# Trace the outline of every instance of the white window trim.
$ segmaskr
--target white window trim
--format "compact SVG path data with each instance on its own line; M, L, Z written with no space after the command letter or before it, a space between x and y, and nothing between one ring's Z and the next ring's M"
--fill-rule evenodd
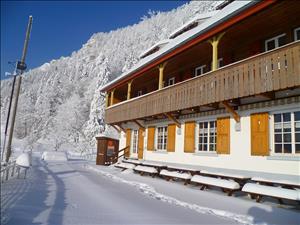
M295 141L295 133L294 114L293 112L299 111L299 109L284 109L286 110L282 110L274 111L270 112L269 117L269 131L270 129L269 136L270 155L270 156L274 156L278 157L282 156L283 157L291 157L300 156L300 154L299 153L295 153L295 147L294 149ZM292 147L292 153L275 153L275 149L274 130L274 114L278 114L281 113L292 113L291 115L291 120L292 140L291 139Z
M198 154L215 154L213 155L217 154L217 149L216 149L213 151L209 151L209 143L210 145L209 140L210 135L209 133L211 132L209 132L207 137L208 139L208 147L207 151L201 151L198 149L199 141L199 123L204 122L209 122L207 123L215 121L216 123L216 130L217 128L217 118L215 117L211 118L210 118L203 120L198 120L196 121L196 125L195 142L196 149L195 153ZM216 143L215 143L216 145L218 144ZM217 136L217 131L216 134Z
M267 46L268 42L275 41L275 49L279 47L278 39L281 37L285 36L287 34L285 33L278 35L269 39L265 40L265 51L270 51L268 50L267 50Z
M139 135L138 130L133 129L131 133L131 150L130 148L131 154L133 154L134 156L137 155L138 151L138 137ZM136 140L136 153L133 152L133 148L134 138L134 131L137 131Z
M168 86L174 85L175 83L175 77L172 77L168 79ZM173 82L174 83L170 84L171 80Z
M300 27L296 28L294 30L294 41L300 40L300 37L298 40L297 37L297 31L299 31L300 29Z
M158 128L162 127L166 127L167 129L166 133L167 132L168 132L168 125L166 124L162 124L164 125L157 125L155 128L155 143L154 141L155 145L155 150L158 151L165 152L167 151L167 147L168 133L165 134L167 135L166 145L166 149L158 149Z
M197 67L196 67L194 71L195 75L195 77L200 76L201 76L205 73L204 70L206 66L207 65L202 65ZM197 74L198 69L199 70L202 72L199 74Z
M143 94L142 91L143 90L139 90L137 93L137 96L141 96Z

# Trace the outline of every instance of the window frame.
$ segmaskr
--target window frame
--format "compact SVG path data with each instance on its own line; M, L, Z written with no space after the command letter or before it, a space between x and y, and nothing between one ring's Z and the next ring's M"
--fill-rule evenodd
M199 76L203 76L201 75L205 74L204 68L205 69L206 68L206 64L202 64L204 65L199 66L194 69L194 75L195 77ZM201 72L199 75L197 72L199 69Z
M138 97L143 95L143 94L142 90L138 90L137 93L137 95Z
M130 149L132 154L135 155L138 153L138 139L139 133L137 129L133 129L131 133L131 149ZM135 150L136 150L134 153L134 146L136 147ZM136 137L136 141L135 143L135 139Z
M265 45L265 52L270 51L279 47L280 47L279 44L278 40L279 40L280 37L286 36L286 33L281 33L283 34L280 34L271 38L268 39L264 41ZM270 42L272 41L276 42L274 43L275 47L273 49L267 50L267 46L269 42Z
M156 151L167 151L168 134L168 125L158 125L157 127L156 125L155 134L155 147ZM165 149L163 148L158 148L159 132L159 128L163 128L163 137L165 136L166 138L162 138L162 144L160 145L165 146Z
M296 140L295 133L296 135L295 126L295 112L299 112L300 110L298 109L285 109L287 110L282 110L274 111L270 112L269 117L269 130L270 128L269 137L269 143L271 156L286 156L295 157L300 156L300 152L298 153L296 153ZM277 114L282 114L285 113L290 113L291 115L291 121L290 119L291 127L291 140L292 152L290 153L283 153L285 152L280 153L276 153L275 150L275 142L274 119L274 115ZM281 134L284 134L284 132L281 132Z
M201 120L197 120L196 123L196 131L195 138L196 152L199 153L217 153L217 118L207 118L209 119ZM200 127L200 123L208 123L208 125L207 130L208 128L207 137L207 142L205 143L207 146L207 150L199 150L199 146L200 142L199 143ZM210 150L210 144L211 146L210 139L210 133L211 135L210 128L210 122L214 122L215 124L215 128L214 143L215 149L214 150Z
M300 27L296 27L298 28L295 28L293 34L294 32L294 41L296 41L300 40L300 36L297 40L297 31L300 31Z
M168 79L168 86L174 85L175 83L175 77L172 77ZM171 81L174 83L170 84L170 82Z

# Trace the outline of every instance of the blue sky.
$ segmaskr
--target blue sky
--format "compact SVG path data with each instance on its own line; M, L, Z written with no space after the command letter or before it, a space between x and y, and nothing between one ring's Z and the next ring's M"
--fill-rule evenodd
M138 23L143 15L146 15L149 10L160 11L168 11L184 4L189 1L1 1L1 79L5 78L5 72L12 72L14 67L7 62L19 60L21 56L29 14L33 16L33 25L26 62L29 68L34 68L54 59L69 55L74 51L78 50L90 37L93 33L100 32L105 32L129 25Z

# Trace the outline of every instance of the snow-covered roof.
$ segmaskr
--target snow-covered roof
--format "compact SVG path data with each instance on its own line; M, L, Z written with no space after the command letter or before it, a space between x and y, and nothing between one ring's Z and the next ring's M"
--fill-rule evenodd
M157 50L157 51L161 49L163 47L171 41L168 39L164 39L166 40L162 40L158 42L140 54L139 58L142 59L140 58L144 58L149 55L155 52L156 48Z
M177 37L171 41L163 48L147 57L140 60L137 64L127 71L123 72L120 76L103 86L101 90L105 90L109 88L109 87L142 68L148 65L157 59L165 55L194 38L204 33L226 20L237 14L254 5L258 3L257 1L246 0L248 1L235 1L227 6L225 7L213 16L200 25L194 29L188 31Z
M194 26L194 25L197 26L204 22L206 20L215 15L218 11L219 10L217 10L209 12L200 14L193 18L189 21L187 22L177 29L170 34L169 38L172 39L187 31L187 29L188 29Z

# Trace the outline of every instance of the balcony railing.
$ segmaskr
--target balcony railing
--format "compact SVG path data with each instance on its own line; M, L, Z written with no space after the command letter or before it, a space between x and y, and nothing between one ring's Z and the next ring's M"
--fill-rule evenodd
M106 110L105 121L109 124L122 122L160 114L218 102L266 93L267 92L276 91L298 86L300 85L300 42L297 41L277 49L257 55L235 63L226 66L202 76L193 78L145 95L125 101L109 107Z

